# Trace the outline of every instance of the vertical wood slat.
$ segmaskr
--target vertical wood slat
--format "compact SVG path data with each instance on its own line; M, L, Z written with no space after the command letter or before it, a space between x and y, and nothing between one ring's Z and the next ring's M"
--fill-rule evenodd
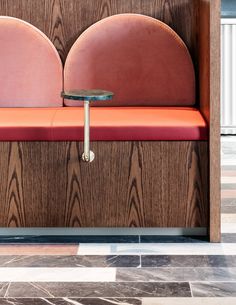
M5 176L4 179L7 179L7 188L6 197L4 203L3 209L5 209L5 215L7 215L6 220L7 220L6 227L18 227L25 226L26 222L25 215L25 208L23 193L23 173L22 146L17 143L11 143L9 152L8 169L8 175Z
M209 158L210 162L210 231L210 240L213 242L219 242L221 238L221 212L220 214L221 207L220 184L220 11L221 7L220 5L221 1L219 0L211 1L210 2L211 7L210 10L210 68L211 66L210 73L210 140L209 144L210 154Z
M209 175L210 197L209 196L210 206L210 240L213 242L219 242L221 229L220 226L220 0L200 0L199 13L200 18L199 29L199 38L200 42L199 57L199 67L200 99L200 108L206 119L209 125L209 158L210 162Z

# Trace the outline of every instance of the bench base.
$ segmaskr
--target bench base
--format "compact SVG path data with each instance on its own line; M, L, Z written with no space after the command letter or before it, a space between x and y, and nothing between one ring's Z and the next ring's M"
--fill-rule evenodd
M95 153L95 160L88 164L80 160L84 145L80 142L0 142L0 210L0 227L187 227L209 227L208 141L164 141L158 142L146 141L137 141L135 142L91 142L91 148Z

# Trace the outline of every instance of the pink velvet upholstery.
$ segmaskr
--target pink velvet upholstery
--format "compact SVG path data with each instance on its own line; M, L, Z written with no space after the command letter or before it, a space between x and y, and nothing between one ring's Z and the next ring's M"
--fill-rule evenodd
M93 103L94 106L174 106L189 106L195 104L195 78L193 64L189 53L185 45L179 36L169 27L165 24L153 18L147 16L132 14L122 14L106 18L96 23L87 29L76 41L68 55L65 65L64 78L65 76L65 90L86 89L98 88L115 92L115 97L113 101ZM77 103L66 100L66 105L81 105L81 103Z
M0 107L58 107L63 105L60 95L62 88L62 78L63 76L61 60L55 48L48 38L43 33L33 26L21 20L10 17L0 17L0 40L1 44L0 53Z
M107 141L111 140L115 141L150 140L206 140L208 136L208 128L201 114L197 109L190 107L120 107L115 108L113 107L95 107L91 109L91 140L96 140ZM71 140L83 141L83 123L83 108L63 107L59 108L40 108L14 109L4 108L0 109L0 141L38 141L42 140L57 141L73 141Z

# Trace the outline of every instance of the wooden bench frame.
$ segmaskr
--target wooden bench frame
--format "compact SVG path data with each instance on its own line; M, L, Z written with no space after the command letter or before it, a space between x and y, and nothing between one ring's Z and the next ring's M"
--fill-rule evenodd
M31 23L48 35L58 50L63 61L76 38L89 26L100 19L114 14L128 12L145 14L159 19L167 23L178 33L188 46L193 59L197 75L197 104L209 125L209 141L168 141L154 142L150 141L124 142L93 142L91 147L97 156L92 164L85 164L78 158L82 150L82 144L77 142L0 142L0 209L0 227L50 227L63 226L74 227L78 226L89 227L130 227L134 226L147 227L209 227L210 242L220 242L220 89L220 0L171 0L167 1L141 0L114 0L110 1L102 0L91 1L85 0L61 0L55 1L35 0L0 0L0 14L21 18ZM179 154L172 154L175 150Z

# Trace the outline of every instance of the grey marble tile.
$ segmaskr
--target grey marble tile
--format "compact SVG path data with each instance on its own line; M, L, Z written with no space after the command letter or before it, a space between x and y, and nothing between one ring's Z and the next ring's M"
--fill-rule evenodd
M4 297L8 288L9 284L4 282L5 283L1 283L0 281L0 297ZM0 278L1 280L1 276Z
M56 305L68 305L69 303L64 302L64 304L62 298L61 300L57 299L59 300L54 299L50 300L49 299L47 300L43 298L21 298L23 299L17 298L0 298L0 305L49 305L47 304ZM48 302L50 301L51 303ZM60 302L61 301L63 302Z
M223 198L225 199L221 199L221 213L227 214L227 213L231 214L232 213L236 213L236 198Z
M70 256L62 255L50 255L40 256L34 255L32 256L0 256L0 267L136 267L140 266L140 256L136 255L110 255L106 256L102 255L90 255L86 256L68 255Z
M144 267L200 267L236 267L236 255L141 255L141 266Z
M235 190L236 188L236 184L234 183L222 183L221 185L221 189L224 190Z
M39 297L48 298L52 297L63 298L94 298L98 297L103 298L129 298L152 297L190 297L191 295L189 283L185 282L178 283L178 282L139 282L135 283L125 282L116 283L118 282L80 283L62 283L48 282L46 283L42 282L38 283L12 283L8 287L4 297L9 297L18 298L23 297L32 298Z
M221 238L221 242L226 243L236 243L236 233L224 233L220 236L222 236Z
M157 268L117 268L116 281L147 282L157 282L162 281L171 282L175 281L179 282L198 281L236 281L236 268L215 268L202 267L198 268L188 267L178 267L176 268L161 267Z
M221 168L222 170L227 171L227 170L234 171L236 170L236 165L222 165Z
M236 282L218 282L220 283L212 282L197 282L193 283L190 283L193 297L236 297Z
M40 285L43 283L28 283L26 282L16 283L10 282L12 283L8 283L7 288L4 292L6 293L0 296L5 298L12 297L17 297L15 298L21 297L28 298L26 297L40 298L44 298L55 297L49 291L42 286Z
M101 298L0 298L0 305L49 305L47 304L56 305L69 305L73 304L84 305L124 305L141 305L143 301L139 298L111 298L107 299Z
M83 298L71 299L70 297L69 301L76 302L77 302L82 305L142 305L142 301L141 298L100 298ZM71 302L67 304L70 305L71 305ZM59 305L61 305L60 303ZM67 305L66 303L65 305Z

